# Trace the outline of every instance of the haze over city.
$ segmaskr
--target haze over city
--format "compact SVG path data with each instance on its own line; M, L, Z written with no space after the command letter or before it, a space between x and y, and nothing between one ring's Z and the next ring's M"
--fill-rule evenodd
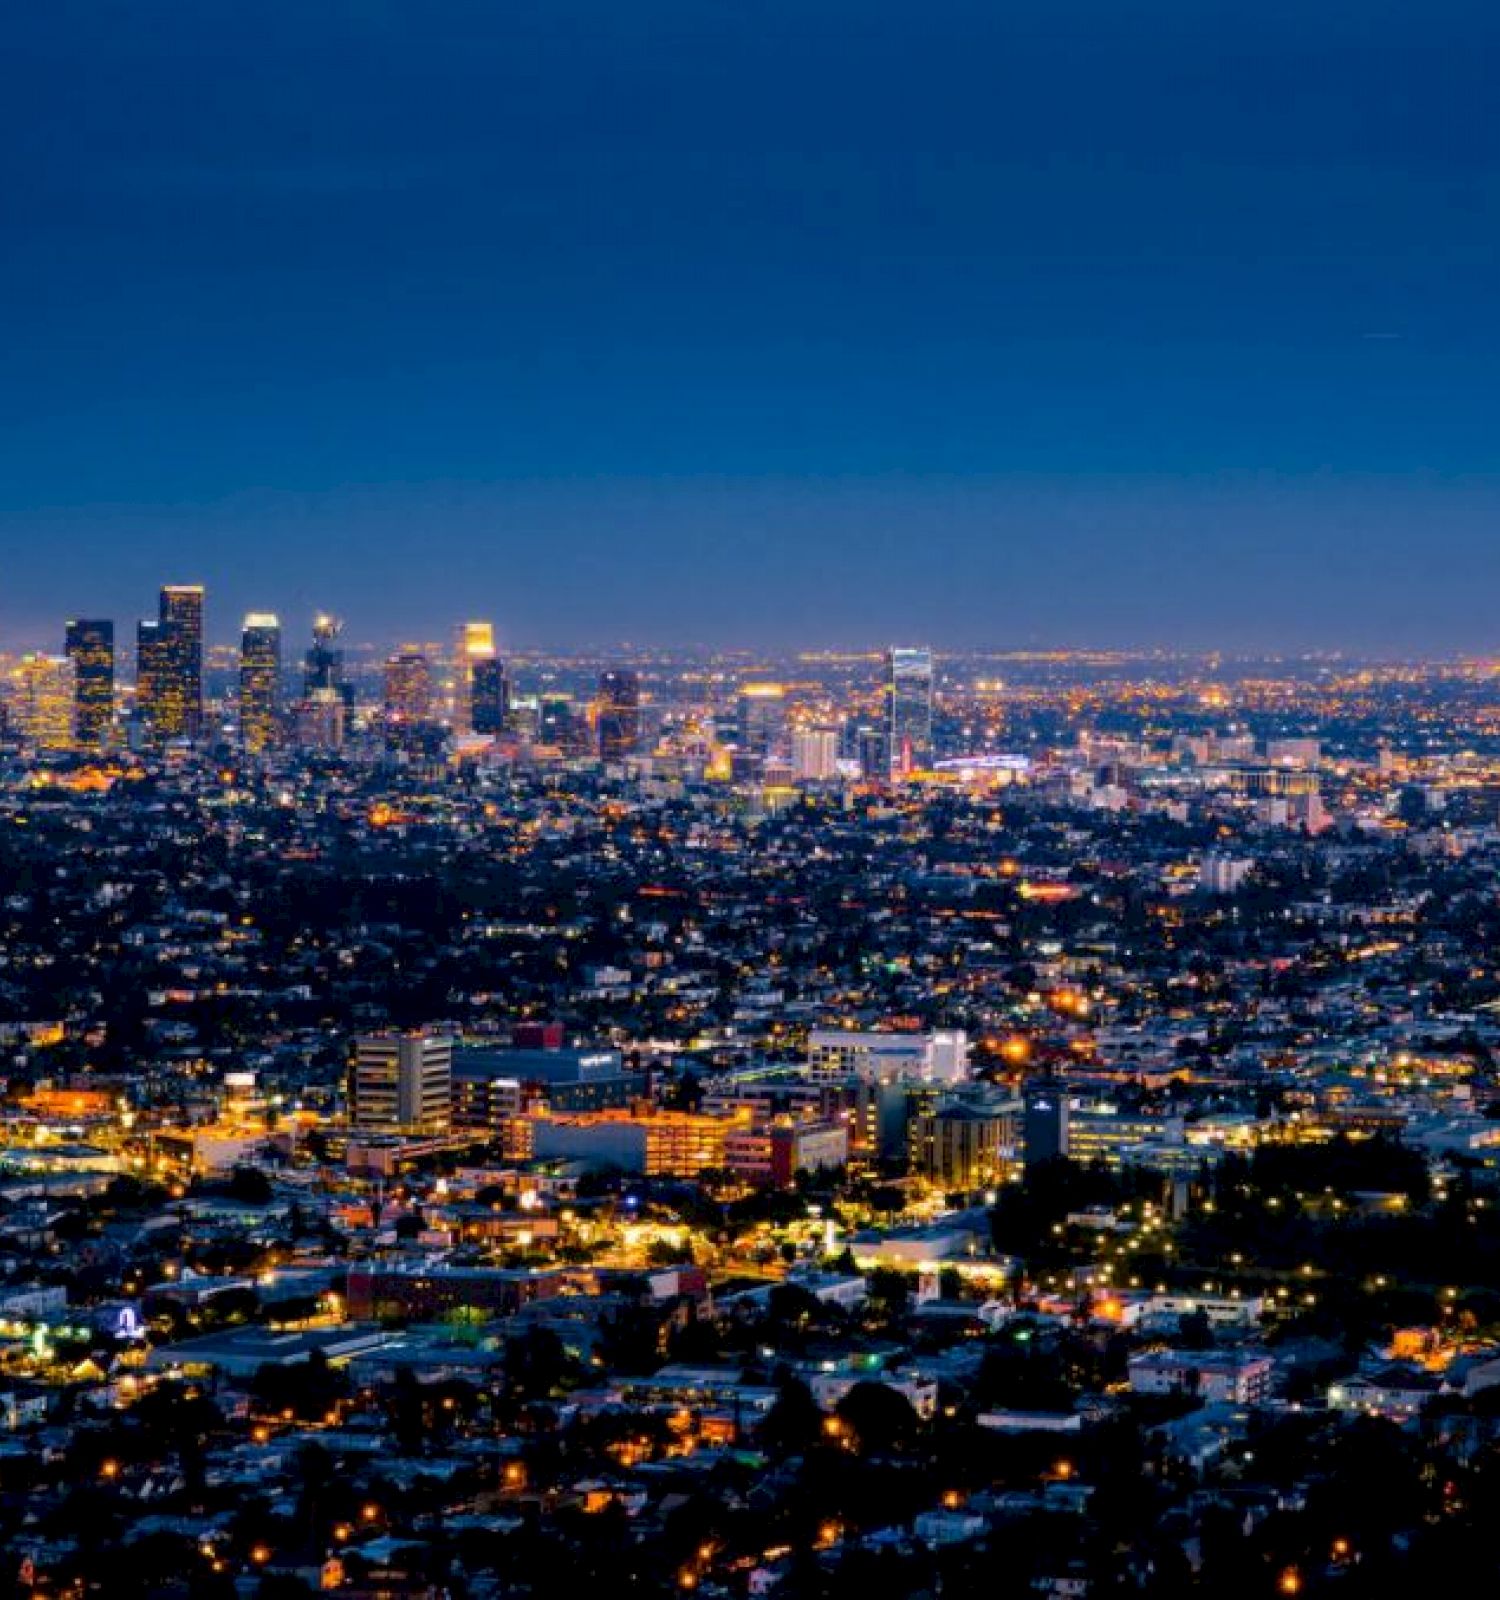
M477 606L512 644L874 645L917 635L949 647L1085 644L1448 654L1496 647L1490 596L1500 582L1493 273L1500 136L1488 102L1497 16L1474 4L1333 8L1275 5L1226 14L1183 3L1000 6L577 4L560 5L36 7L11 22L3 101L8 217L0 283L10 314L0 394L7 453L0 493L0 645L54 648L57 618L144 615L164 578L208 583L210 638L230 641L245 610L338 608L360 640L436 637Z
M0 99L0 1600L1379 1600L1500 1594L1500 226L1499 9L1463 0L1217 5L1199 0L47 0L6 17Z

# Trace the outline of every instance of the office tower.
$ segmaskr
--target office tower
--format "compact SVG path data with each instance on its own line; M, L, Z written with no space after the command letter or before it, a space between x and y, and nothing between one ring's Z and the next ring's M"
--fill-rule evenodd
M784 732L786 713L784 686L778 683L748 683L740 689L737 705L737 745L742 753L764 758L770 754Z
M470 621L459 626L454 657L452 724L454 731L461 734L482 731L475 726L474 717L475 677L478 669L490 667L497 659L493 625L488 622Z
M349 1117L353 1128L368 1132L432 1133L445 1131L451 1123L453 1039L449 1036L416 1029L411 1032L362 1035L355 1040L348 1076Z
M1034 1087L1025 1097L1023 1144L1025 1161L1028 1168L1046 1161L1069 1156L1071 1146L1069 1105L1066 1095L1056 1087Z
M949 1100L928 1111L913 1115L908 1128L908 1155L912 1169L931 1182L947 1189L969 1190L1002 1181L1015 1169L1018 1150L1022 1143L1022 1109L1020 1101L986 1096L972 1101Z
M96 749L108 743L113 728L115 671L113 621L106 619L73 619L66 624L65 655L73 663L75 690L73 721L75 739L81 748Z
M335 694L343 701L346 710L353 709L353 686L346 680L344 654L337 642L342 626L339 620L326 613L320 613L315 617L312 630L312 642L303 659L302 699L311 701L324 690Z
M152 741L165 736L159 732L161 711L162 685L167 669L162 623L155 620L141 620L137 626L136 651L137 656L136 677L135 718Z
M73 748L76 688L74 664L68 657L33 653L22 656L17 672L17 720L22 737L36 750L63 751Z
M890 769L893 776L900 777L930 766L932 758L932 710L933 666L931 650L923 648L891 648L886 655L887 682L885 686Z
M542 743L576 754L588 754L589 734L586 718L579 715L571 697L564 695L550 695L540 699L538 709L538 736Z
M244 620L241 642L239 684L239 716L241 744L251 754L263 753L277 743L280 735L281 701L281 631L278 617L270 613L248 613Z
M473 662L470 675L470 729L475 734L495 736L505 731L509 702L509 686L503 663L497 656Z
M890 775L891 761L889 737L885 727L861 726L854 731L853 739L855 758L858 764L861 777L869 781L884 781Z
M791 735L791 754L793 778L802 782L820 782L834 779L838 774L838 737L833 729L798 729Z
M335 688L317 688L298 702L295 713L295 736L297 747L306 750L335 752L343 748L347 727L347 707L343 695Z
M141 621L137 635L137 714L154 742L196 738L202 729L203 587L176 585L162 588L157 621Z
M386 722L398 725L419 725L431 722L434 706L434 686L431 665L427 657L419 651L409 648L398 651L385 662L383 702Z
M600 676L597 724L599 755L605 761L620 761L635 752L640 736L640 685L638 675L629 668L606 669Z
M196 739L201 735L203 716L203 628L204 588L200 585L168 585L161 590L159 619L161 627L164 670L159 687L159 709L156 724L160 738Z

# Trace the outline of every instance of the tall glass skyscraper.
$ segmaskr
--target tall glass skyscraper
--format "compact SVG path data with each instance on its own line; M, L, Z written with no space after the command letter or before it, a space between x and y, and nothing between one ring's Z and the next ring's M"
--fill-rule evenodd
M70 658L33 653L22 656L17 672L17 710L22 734L35 749L45 751L65 751L73 748L75 719L75 668Z
M600 676L597 730L600 757L606 761L622 760L635 751L640 737L640 684L638 675L634 671L622 668L605 670Z
M901 777L930 766L933 755L933 660L930 648L892 648L887 651L885 692L887 700L890 768L892 776Z
M166 671L166 663L162 624L157 620L140 620L137 626L136 643L136 681L135 718L153 742L166 736L160 731L162 690L161 683Z
M114 718L115 672L114 623L108 619L73 619L66 624L64 653L74 666L74 737L81 748L98 749L109 741Z
M278 743L281 729L281 633L279 619L272 613L249 613L244 620L240 656L239 720L241 743L248 753L262 753Z
M453 661L453 696L452 725L455 733L498 733L498 727L480 727L477 699L481 677L492 687L494 682L492 670L498 666L493 623L481 621L470 621L459 625Z
M320 613L314 619L311 646L304 655L302 692L304 700L313 701L330 692L342 700L347 710L353 710L353 687L345 677L344 651L337 644L342 625L338 619L326 613Z
M470 720L472 732L479 735L495 736L504 732L509 704L509 685L502 660L497 656L473 662L470 675Z
M139 624L138 638L137 708L155 742L199 738L203 728L203 620L204 588L200 585L170 585L161 589L158 620Z
M431 665L426 655L417 650L408 648L399 651L389 657L384 665L384 714L388 723L407 724L425 723L432 719L434 708L434 687Z

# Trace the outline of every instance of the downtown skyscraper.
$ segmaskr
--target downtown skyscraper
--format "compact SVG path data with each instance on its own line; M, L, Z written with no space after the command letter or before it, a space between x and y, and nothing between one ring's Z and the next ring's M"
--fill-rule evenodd
M201 736L203 719L203 620L204 588L200 585L168 585L161 590L158 617L153 621L142 621L138 626L137 711L153 743L196 739Z
M890 772L893 777L903 777L930 766L933 755L933 660L931 649L891 647L886 654L886 681L884 686Z
M31 653L22 657L17 672L17 713L21 731L28 743L38 751L62 752L73 748L75 721L75 667L68 657Z
M493 713L496 693L503 695L503 668L496 650L493 624L485 621L469 621L459 626L453 661L452 727L456 733L494 734L500 732L500 722Z
M114 622L109 619L72 619L66 624L64 654L73 663L74 675L73 733L78 746L96 750L109 742L114 720L115 692L115 653Z
M639 676L634 670L622 668L604 670L600 675L597 720L598 747L601 760L618 762L636 751L639 740L641 725Z
M249 613L244 620L241 643L239 677L239 720L241 744L248 754L264 753L278 742L281 730L281 632L279 620L273 613Z
M354 703L353 687L346 677L344 650L337 644L343 624L329 613L319 613L314 619L311 645L303 657L302 698L307 701L314 701L329 695L338 696L347 711L352 711Z

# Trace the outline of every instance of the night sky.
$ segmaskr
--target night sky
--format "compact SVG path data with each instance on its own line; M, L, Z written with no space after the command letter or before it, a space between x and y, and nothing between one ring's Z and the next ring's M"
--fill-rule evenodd
M57 644L66 614L145 615L161 580L207 581L212 636L228 639L247 607L277 608L297 641L314 606L340 610L354 639L443 636L461 615L491 616L514 643L1117 644L1415 651L1500 650L1500 118L1494 113L1500 10L1491 4L1050 0L1037 4L798 0L566 0L46 3L10 8L0 81L0 439L0 645Z

